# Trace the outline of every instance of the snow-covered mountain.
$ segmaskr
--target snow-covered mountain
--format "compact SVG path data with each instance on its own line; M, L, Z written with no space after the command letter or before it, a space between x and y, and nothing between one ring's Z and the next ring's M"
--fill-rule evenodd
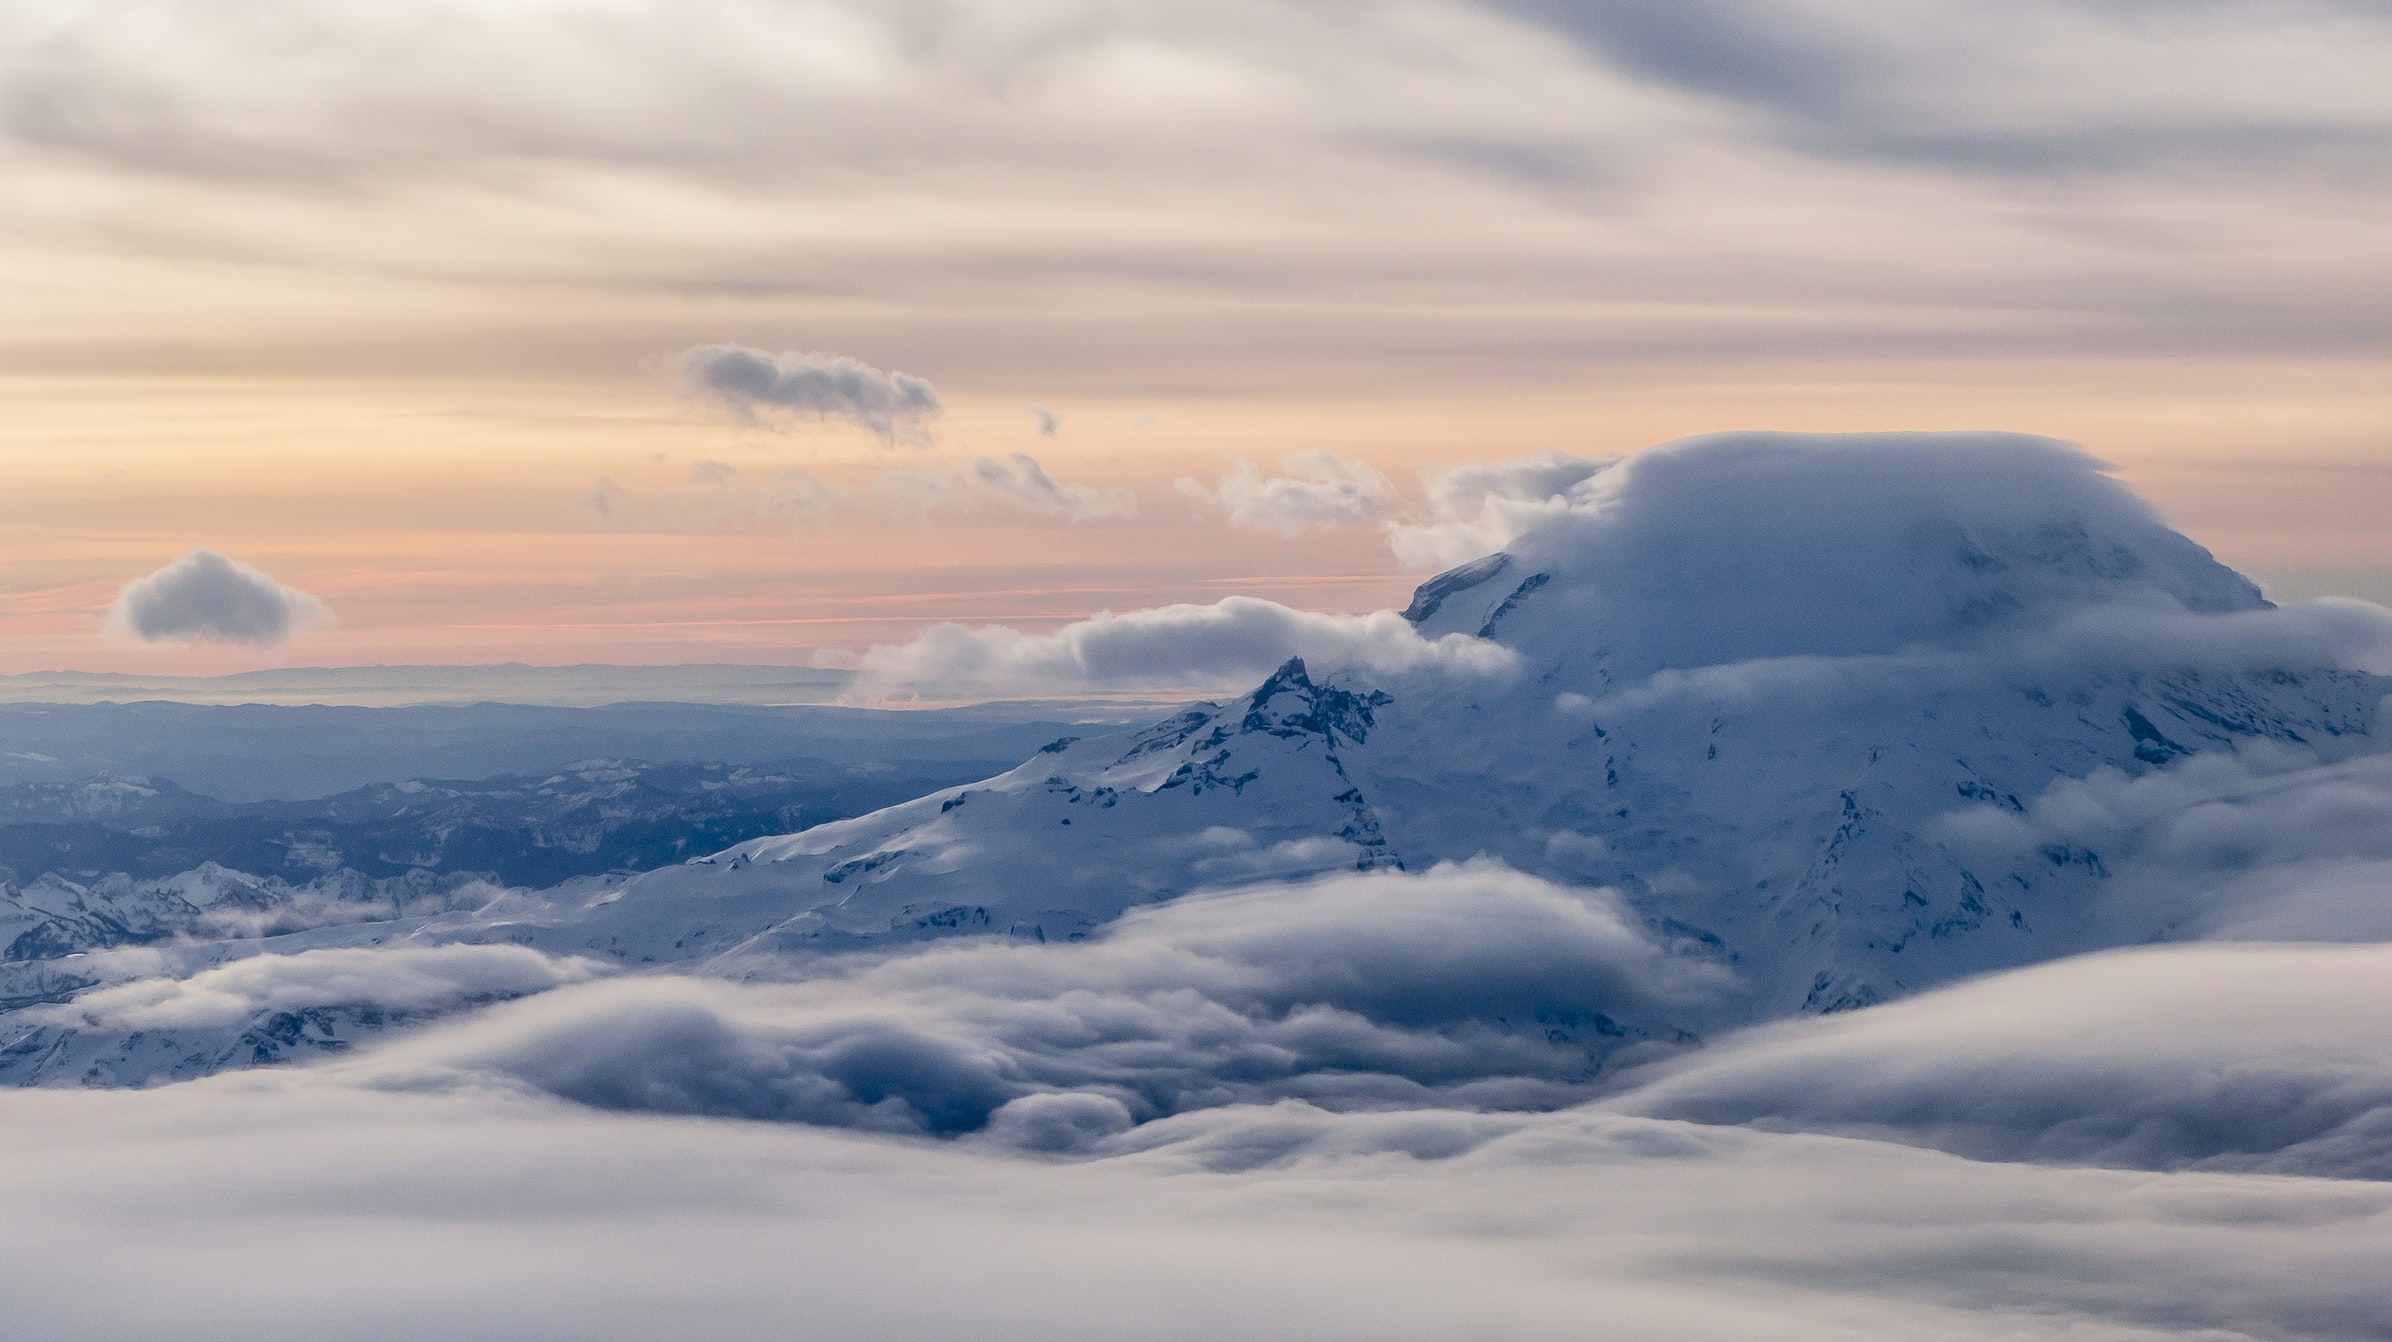
M1069 938L1141 904L1200 887L1490 856L1559 881L1619 886L1656 929L1715 948L1748 976L1758 1014L1835 1010L1890 998L1967 973L2167 935L2168 927L2099 901L2103 855L2087 849L1973 854L1937 821L1969 806L2018 810L2057 779L2154 770L2188 754L2267 739L2335 758L2370 749L2387 682L2163 523L2119 485L2048 445L2008 438L1876 439L1827 447L1742 435L1649 452L1595 482L1607 486L1502 552L1428 581L1406 613L1423 636L1489 639L1516 654L1504 675L1322 676L1293 660L1243 700L1197 705L1145 731L1057 743L1009 774L853 820L749 844L632 882L571 948L641 961L964 931Z
M1654 943L1729 971L1737 990L1647 1013L1613 1037L1661 1038L1890 1000L1969 974L2175 935L2185 909L2114 895L2109 855L2080 843L2019 841L1986 818L2021 815L2065 780L2153 774L2196 756L2258 750L2325 764L2380 750L2378 711L2391 687L2382 612L2348 603L2281 610L2081 456L2044 441L1989 435L1814 439L1737 434L1652 449L1576 484L1504 550L1427 581L1405 613L1420 640L1501 652L1374 673L1291 660L1243 698L1197 704L1142 730L1059 740L1003 775L632 878L273 941L182 952L179 974L262 949L501 942L596 964L775 979L822 953L977 933L1052 944L1092 936L1131 910L1205 889L1490 859L1566 887L1609 887ZM0 1075L51 1081L104 1061L119 1080L146 1074L97 1018L78 1026L52 991L37 1028L0 1041ZM240 1057L215 1034L177 1058ZM86 987L132 973L95 967Z

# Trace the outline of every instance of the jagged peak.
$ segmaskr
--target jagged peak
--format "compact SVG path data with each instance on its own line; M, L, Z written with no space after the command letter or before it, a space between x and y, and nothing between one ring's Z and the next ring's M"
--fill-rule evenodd
M1394 701L1383 690L1365 693L1314 683L1301 657L1291 657L1247 698L1247 710L1238 727L1239 732L1259 732L1279 736L1311 735L1322 737L1334 746L1341 737L1356 743L1366 740L1376 709Z

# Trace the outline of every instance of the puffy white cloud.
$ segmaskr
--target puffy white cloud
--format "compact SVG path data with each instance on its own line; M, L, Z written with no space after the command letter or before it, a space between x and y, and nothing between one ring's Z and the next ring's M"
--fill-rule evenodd
M1059 483L1032 457L1018 452L1001 461L985 457L974 458L963 473L974 485L1042 515L1074 522L1133 515L1136 510L1136 497L1127 489L1119 486L1103 489L1081 483Z
M869 431L886 442L928 443L930 424L944 411L943 403L929 382L900 372L886 372L846 355L815 352L771 353L733 344L694 346L678 355L677 366L686 388L716 399L739 418L753 422L768 412L783 411L802 417L843 420Z
M894 695L914 692L1040 695L1121 689L1248 688L1290 657L1302 657L1322 674L1349 669L1382 676L1424 672L1499 675L1514 665L1514 654L1496 645L1457 634L1427 639L1399 615L1385 611L1362 615L1309 612L1250 597L1231 597L1207 606L1182 604L1116 615L1106 612L1042 635L1000 626L931 625L905 644L875 646L862 654L860 693Z
M1232 526L1296 535L1308 529L1364 521L1378 516L1393 495L1392 485L1381 473L1364 462L1341 459L1322 449L1291 454L1281 460L1286 475L1264 478L1250 462L1240 458L1215 490L1187 478L1176 482L1180 492L1220 511Z
M1389 539L1399 561L1415 569L1447 569L1502 550L1521 535L1549 517L1586 503L1588 482L1620 460L1615 457L1591 458L1549 451L1531 457L1461 465L1429 473L1424 479L1424 505L1414 514L1389 522Z
M265 647L284 644L297 632L331 619L330 610L314 596L281 584L262 571L204 547L189 552L163 568L125 585L106 617L110 631L147 642L213 641Z

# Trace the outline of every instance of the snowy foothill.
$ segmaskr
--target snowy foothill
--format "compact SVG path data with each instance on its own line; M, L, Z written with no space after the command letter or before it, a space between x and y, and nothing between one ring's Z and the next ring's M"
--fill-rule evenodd
M1447 472L1417 516L1371 503L1395 544L1457 561L1402 612L1327 616L1245 599L1100 617L1046 635L948 626L866 655L866 678L1090 695L1186 686L1216 693L1134 727L1074 729L991 777L656 869L303 920L134 921L97 886L19 901L0 1021L0 1271L50 1283L17 1317L31 1335L611 1337L659 1335L881 1337L2380 1338L2392 1210L2392 612L2349 600L2280 608L2073 448L2017 435L1735 435L1605 459L1550 456ZM270 897L223 882L142 887L157 908ZM154 1266L129 1290L106 1271L129 1254Z

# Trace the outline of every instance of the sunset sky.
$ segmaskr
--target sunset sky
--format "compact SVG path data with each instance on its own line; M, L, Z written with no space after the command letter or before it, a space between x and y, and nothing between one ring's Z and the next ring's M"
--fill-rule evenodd
M2392 14L2378 0L1891 4L1846 0L1267 2L619 0L5 0L0 17L0 668L208 673L282 664L830 662L940 619L1044 629L1095 612L1252 594L1319 611L1395 606L1437 558L1389 530L1452 519L1438 471L1553 452L1599 457L1710 430L2010 429L2082 443L2192 535L2283 598L2392 593ZM243 642L142 636L119 591L203 547L314 598L324 612ZM724 372L735 353L790 381L759 391Z

